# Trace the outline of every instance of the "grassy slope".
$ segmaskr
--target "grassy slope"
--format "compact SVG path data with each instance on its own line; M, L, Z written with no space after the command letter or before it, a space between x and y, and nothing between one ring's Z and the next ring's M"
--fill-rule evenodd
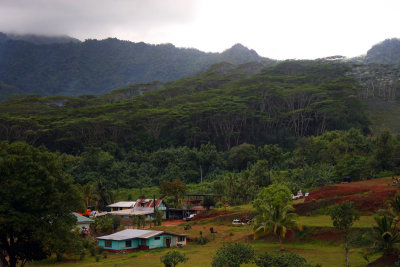
M195 267L210 266L211 262L216 250L226 242L250 242L256 250L257 254L261 254L267 251L271 253L279 253L279 244L274 237L270 237L254 241L253 239L251 226L233 226L231 223L232 219L245 216L254 211L252 205L245 205L238 207L229 207L224 215L224 208L216 209L212 212L219 212L218 216L212 217L190 222L192 229L186 231L183 229L184 225L165 226L159 227L156 229L180 233L188 233L192 238L199 237L199 232L202 231L204 236L208 237L211 241L204 246L191 242L185 247L178 250L185 253L190 259L184 264L180 264L177 266L191 266ZM287 250L295 252L304 257L311 263L321 263L325 267L341 266L344 261L344 250L342 242L333 229L330 217L325 215L317 216L300 216L300 221L307 230L308 236L305 238L298 238L293 241L288 240L284 242ZM129 266L162 266L159 258L170 250L167 249L157 249L159 250L135 252L123 255L108 254L107 259L101 258L99 262L96 262L94 257L88 256L82 261L74 263L55 263L53 258L43 261L29 264L29 266L106 266L114 267ZM358 188L362 186L378 188L384 186L390 187L391 178L385 178L381 179L376 179L359 183L351 183L347 185L337 185L340 187L354 187ZM357 248L351 248L350 260L351 266L365 266L366 262L360 254L361 249ZM373 224L373 216L361 216L360 220L354 224L354 228L370 228ZM218 233L214 235L209 234L209 229L212 225ZM252 264L242 266L256 266ZM325 238L330 236L334 239Z
M185 247L178 250L184 252L189 257L189 261L178 266L189 266L198 267L211 265L212 258L218 248L225 242L250 242L256 250L257 254L261 254L267 251L271 253L279 253L279 244L275 238L271 237L255 241L253 240L251 226L233 226L230 222L233 215L229 214L192 222L191 223L192 228L188 231L183 231L183 225L179 225L167 227L164 226L156 228L174 232L190 234L192 238L199 236L199 232L202 231L204 236L208 237L211 241L205 245L198 245L192 241ZM107 259L101 258L100 262L96 262L94 257L88 256L82 261L75 263L64 263L58 264L54 262L54 258L30 265L37 266L119 266L162 266L159 258L170 250L166 249L157 249L159 250L136 252L123 255L108 254ZM322 263L324 267L335 266L339 266L344 260L344 252L342 244L340 241L293 241L287 241L284 243L287 250L295 252L303 256L311 263ZM328 216L313 216L309 217L301 217L300 219L304 226L309 227L330 227L331 223ZM350 260L353 266L365 266L366 262L359 253L361 249L351 249ZM370 227L372 224L372 217L368 216L363 216L360 221L355 224L355 227ZM239 217L243 214L243 210L249 211L248 206L243 209L237 210L236 216ZM209 227L213 226L217 234L213 235L209 234ZM256 266L250 264L245 266Z
M373 134L377 134L380 130L388 129L395 133L400 133L400 119L399 121L400 113L400 102L388 102L378 99L371 99L365 101L367 105L369 113L370 118L372 123L371 128Z

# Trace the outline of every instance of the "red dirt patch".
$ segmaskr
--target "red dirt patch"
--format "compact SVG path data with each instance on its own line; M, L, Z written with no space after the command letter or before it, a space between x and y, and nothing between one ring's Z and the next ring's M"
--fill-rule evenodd
M162 222L162 226L174 226L187 222L183 220L173 220L171 221L164 221Z
M200 220L208 218L212 218L224 215L227 215L237 213L242 213L249 212L245 210L241 210L239 211L213 211L209 213L203 212L200 213L195 216L193 220Z
M345 201L352 201L357 209L363 212L373 212L385 206L385 201L394 196L396 192L400 190L400 189L391 185L391 179L386 178L382 179L374 179L366 181L352 182L353 183L331 185L323 186L311 192L310 193L303 203L295 204L296 213L305 214L314 210Z

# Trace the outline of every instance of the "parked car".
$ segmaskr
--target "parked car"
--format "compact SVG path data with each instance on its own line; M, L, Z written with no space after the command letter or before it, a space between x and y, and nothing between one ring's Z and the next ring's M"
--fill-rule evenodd
M185 218L182 219L186 221L191 221L195 216L197 214L191 214L187 217Z
M242 222L238 219L234 219L232 222L233 225L242 225Z
M94 218L98 215L98 211L92 211L89 216L90 218Z

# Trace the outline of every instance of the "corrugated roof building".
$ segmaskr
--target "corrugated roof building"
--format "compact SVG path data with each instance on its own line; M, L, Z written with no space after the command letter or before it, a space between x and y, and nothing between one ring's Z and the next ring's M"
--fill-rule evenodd
M147 250L158 248L170 247L185 246L186 244L186 235L182 234L171 233L163 231L144 230L136 229L127 229L110 235L98 237L99 242L99 246L104 248L104 250L118 253L122 251Z

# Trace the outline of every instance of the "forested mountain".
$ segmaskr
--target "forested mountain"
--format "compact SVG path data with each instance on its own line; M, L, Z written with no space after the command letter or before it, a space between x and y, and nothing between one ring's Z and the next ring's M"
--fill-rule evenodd
M287 61L261 71L263 65L259 63L245 64L238 67L227 63L215 65L199 75L160 85L155 83L121 89L100 97L89 96L75 97L56 96L52 97L30 96L14 97L0 106L0 138L9 141L24 140L31 144L38 145L43 144L52 149L70 153L78 153L89 145L100 146L108 142L114 142L119 148L156 149L161 147L178 146L198 147L209 142L222 151L245 142L255 144L278 143L287 147L294 143L299 136L318 135L328 130L356 128L366 132L369 124L363 103L357 97L357 81L344 75L350 70L349 65L338 63L320 63L312 61Z
M369 50L368 51L364 61L367 63L392 64L396 65L400 65L400 39L396 38L391 38L393 39L387 39L382 42L375 45Z
M265 67L263 63L249 63L238 65L223 63L213 65L198 75L164 83L156 82L135 85L119 89L102 96L55 96L45 97L37 95L15 96L0 104L0 140L13 141L25 141L35 146L44 145L52 151L59 151L66 171L80 184L106 184L114 188L127 188L159 185L162 181L180 178L186 183L210 182L199 185L199 191L226 195L234 203L249 201L248 196L255 196L258 188L277 181L288 185L292 191L337 182L347 175L357 179L400 173L400 163L397 156L400 150L400 139L386 131L377 132L375 136L368 136L370 124L367 108L363 101L390 101L381 96L379 89L372 97L367 74L372 68L334 61L284 61L272 67ZM382 73L378 67L375 73Z
M239 44L221 53L205 53L195 49L177 48L171 44L153 45L142 43L135 43L111 38L104 40L87 40L83 42L77 42L76 39L28 36L8 36L0 33L0 83L19 88L20 92L34 94L40 94L45 96L62 94L70 96L88 94L101 95L109 92L113 89L124 87L138 83L144 83L154 81L170 81L194 75L204 70L214 63L223 62L238 64L249 62L263 62L267 65L274 64L275 61L260 57L254 50L250 50ZM0 91L2 99L6 95Z

